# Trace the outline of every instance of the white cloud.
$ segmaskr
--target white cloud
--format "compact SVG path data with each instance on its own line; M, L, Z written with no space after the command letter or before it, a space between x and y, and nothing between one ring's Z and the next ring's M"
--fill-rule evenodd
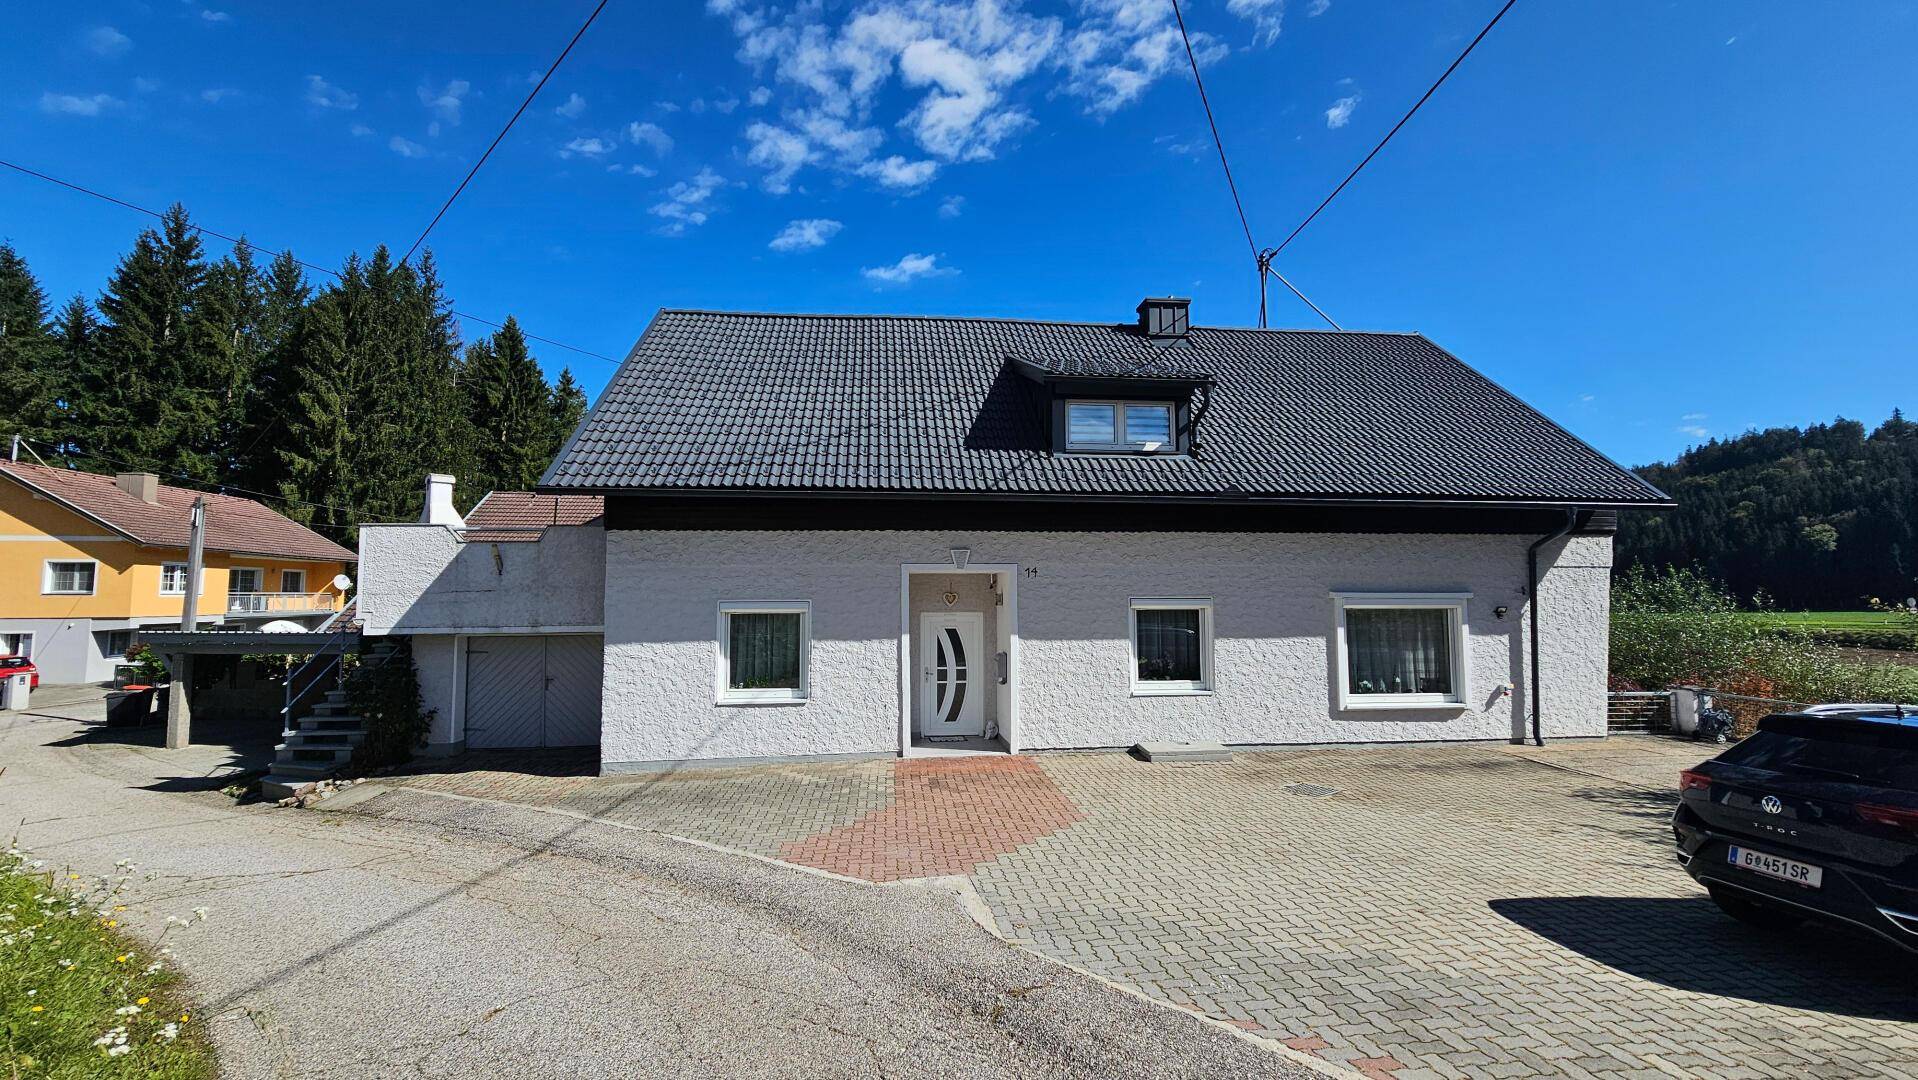
M1087 100L1086 112L1104 118L1140 98L1158 79L1188 66L1183 42L1170 4L1139 0L1080 0L1081 23L1065 36L1060 61L1068 75L1066 89ZM1230 48L1210 34L1195 30L1190 34L1194 55L1202 67L1225 56Z
M793 220L768 243L772 251L787 252L814 249L824 245L844 227L842 223L833 219L816 218Z
M748 163L767 171L761 182L766 190L775 194L783 194L789 191L792 178L813 156L808 143L803 136L779 126L757 121L748 126L744 134L750 144L746 156Z
M159 89L163 85L159 79L146 77L135 77L132 81L133 88L140 93L150 93Z
M664 235L681 235L690 226L702 225L708 220L710 199L714 192L725 184L725 180L707 167L702 167L699 173L689 180L677 182L668 188L665 199L649 208L649 213L666 220L659 230Z
M626 132L627 140L635 145L644 145L650 147L657 156L664 156L673 149L674 141L659 125L648 122L633 122L628 125Z
M1256 44L1268 45L1277 40L1281 32L1285 0L1227 0L1227 11L1254 24L1254 40Z
M939 217L945 219L951 219L959 217L963 211L966 200L964 195L954 195L948 197L941 202L937 212Z
M348 128L350 134L356 137L367 137L375 134L375 130L365 124L355 123Z
M560 157L569 158L575 155L594 157L602 156L615 150L618 146L614 142L596 137L578 137L568 142L560 149Z
M568 119L574 119L583 114L587 107L587 101L579 94L575 92L570 94L567 100L552 110L555 114Z
M1732 46L1738 39L1738 35L1733 35L1727 39L1724 43L1725 46Z
M129 37L113 26L103 25L88 31L84 36L85 45L91 52L103 57L116 57L122 55L131 49L133 42Z
M1709 437L1710 432L1706 427L1695 425L1685 425L1677 428L1676 431L1696 439L1705 439Z
M307 88L305 99L309 104L322 108L335 108L345 110L357 109L358 96L332 84L320 75L308 75L307 80Z
M624 165L615 163L607 166L607 170L612 173L634 175L649 178L657 175L657 170L642 164L628 164Z
M43 113L95 117L103 113L120 107L125 103L107 94L75 95L44 92L39 99L39 106Z
M696 115L705 113L707 107L707 103L703 98L695 97L688 104L687 108L689 112Z
M1331 6L1333 0L1311 0L1306 11L1307 18L1315 18L1325 13Z
M1586 393L1579 395L1578 400L1582 403L1591 403L1595 401L1595 395L1590 393Z
M400 136L396 135L390 138L388 143L389 149L403 157L411 159L424 157L428 155L428 151L426 147Z
M1680 419L1683 421L1700 421L1708 419L1708 414L1701 412L1693 412L1682 415Z
M200 18L204 21L210 23L226 23L232 20L231 14L226 12L208 9L201 9Z
M1324 115L1328 129L1338 129L1347 125L1353 112L1361 100L1361 95L1355 94L1337 99L1332 106L1325 110Z
M211 88L201 91L199 99L206 104L218 104L223 101L240 96L242 91L232 88Z
M420 86L417 91L421 103L433 111L438 119L454 125L460 124L464 100L471 88L467 80L453 79L441 89L435 90L425 85Z
M857 174L876 180L882 187L896 191L913 192L922 188L933 179L939 168L938 162L930 160L909 161L898 154L886 158L867 161L858 167Z
M948 276L959 273L954 268L938 266L939 255L908 253L891 265L862 268L861 275L877 285L905 285L922 278Z
M723 115L730 115L740 106L740 99L730 96L724 98L716 99L711 103L712 108Z
M763 106L770 102L772 95L771 90L764 86L757 86L751 90L748 96L748 103L755 107Z
M661 100L654 103L655 107L668 114L680 112L680 105L669 101Z

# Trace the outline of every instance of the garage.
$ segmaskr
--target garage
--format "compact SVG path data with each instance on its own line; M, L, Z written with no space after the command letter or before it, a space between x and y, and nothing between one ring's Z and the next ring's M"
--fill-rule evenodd
M600 635L475 636L468 639L465 652L466 673L465 730L467 748L586 747L599 743L603 640Z

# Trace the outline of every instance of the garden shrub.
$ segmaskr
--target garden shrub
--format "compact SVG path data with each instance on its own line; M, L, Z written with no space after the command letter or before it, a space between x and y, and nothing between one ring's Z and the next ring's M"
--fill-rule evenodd
M409 643L401 638L398 647L385 662L363 660L344 677L349 702L362 719L366 735L353 756L353 766L360 770L378 769L406 763L425 744L434 712L424 709Z

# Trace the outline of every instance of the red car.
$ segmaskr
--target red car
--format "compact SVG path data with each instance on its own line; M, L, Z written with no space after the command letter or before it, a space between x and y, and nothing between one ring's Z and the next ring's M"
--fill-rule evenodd
M28 657L15 655L0 656L0 678L9 677L23 671L31 675L31 688L36 689L40 686L40 677L37 668Z

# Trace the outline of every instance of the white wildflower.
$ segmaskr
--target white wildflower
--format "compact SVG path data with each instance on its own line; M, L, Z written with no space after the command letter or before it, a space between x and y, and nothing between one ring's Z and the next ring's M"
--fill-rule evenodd
M107 1049L106 1053L108 1057L118 1057L130 1053L132 1049L129 1045L122 1043L113 1046Z
M173 1041L178 1037L179 1031L179 1026L177 1022L170 1022L161 1028L156 1037L165 1041Z
M199 921L205 921L208 917L209 913L209 909L205 907L197 907L193 909L193 913Z
M129 1004L115 1010L115 1015L122 1016L131 1016L140 1014L143 1010L140 1006Z

